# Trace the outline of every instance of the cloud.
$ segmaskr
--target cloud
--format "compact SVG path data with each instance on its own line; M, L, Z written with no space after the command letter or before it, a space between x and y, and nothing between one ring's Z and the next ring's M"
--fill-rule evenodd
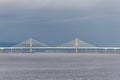
M83 11L88 10L96 10L101 9L99 10L103 9L106 10L111 9L115 10L115 9L119 10L120 5L120 1L118 0L113 0L115 1L111 0L0 0L0 10L5 9L20 9L18 10L22 9L22 10L26 9L33 10L37 9L41 10L39 9L46 10L65 10L69 11L72 10L76 11L74 10L78 11L83 10L81 11L85 10Z
M82 15L70 17L66 17L65 19L65 17L61 18L56 18L55 20L55 18L50 20L48 23L51 24L69 24L73 23L76 24L87 23L85 24L90 23L91 24L93 23L97 24L95 23L103 25L101 23L111 24L114 23L116 24L119 23L120 18L119 15L115 15L111 14L107 13L109 14L106 13L105 14L101 14L100 16L100 14L96 15L83 15L85 16Z
M16 6L23 8L44 8L59 9L81 9L85 8L83 9L93 8L102 1L100 0L0 0L0 4L5 4L14 6L18 7Z
M28 23L32 22L32 21L40 23L46 23L51 24L49 23L55 24L75 22L87 21L87 20L91 21L93 19L100 18L105 15L105 17L110 14L112 14L108 9L112 11L113 12L115 12L117 8L120 1L116 0L112 1L113 0L0 0L0 4L2 4L2 6L8 6L6 7L0 7L1 15L1 13L3 13L2 15L5 15L5 17L3 17L3 19L0 19L0 23L26 23L24 22ZM21 11L20 9L29 9L27 10ZM14 16L9 18L10 14L11 14ZM31 11L27 11L30 9L32 9ZM53 9L53 11L51 10L48 9ZM15 14L18 14L16 17ZM46 11L43 9L47 9ZM16 8L15 11L14 8L15 8ZM13 10L10 9L12 9L13 7ZM93 9L95 10L90 10ZM61 10L63 11L58 11ZM66 11L69 10L71 11ZM75 10L77 11L72 11ZM4 18L5 20L3 20ZM114 8L116 9L113 9ZM43 10L40 10L41 9ZM3 10L5 11L2 11ZM85 11L86 10L88 11ZM111 15L110 16L111 18ZM6 19L5 18L6 16ZM42 17L44 18L41 18Z

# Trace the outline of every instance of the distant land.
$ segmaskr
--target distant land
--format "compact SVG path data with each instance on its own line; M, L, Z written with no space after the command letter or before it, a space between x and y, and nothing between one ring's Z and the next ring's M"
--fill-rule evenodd
M18 43L12 42L0 42L0 47L10 47L16 45Z

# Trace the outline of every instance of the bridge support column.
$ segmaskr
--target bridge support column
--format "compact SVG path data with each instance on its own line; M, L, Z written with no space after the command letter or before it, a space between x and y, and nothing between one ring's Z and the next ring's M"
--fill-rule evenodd
M2 47L0 50L0 53L2 53Z
M11 47L11 54L13 52Z
M107 53L107 48L105 48L105 53Z
M3 53L3 48L2 49L1 47L0 52Z
M32 37L30 40L30 53L32 53Z
M78 53L79 42L78 38L76 38L75 43L75 48L76 50L75 51L77 55Z
M22 47L20 50L20 53L22 53Z
M114 49L114 53L117 53L117 49L115 47Z

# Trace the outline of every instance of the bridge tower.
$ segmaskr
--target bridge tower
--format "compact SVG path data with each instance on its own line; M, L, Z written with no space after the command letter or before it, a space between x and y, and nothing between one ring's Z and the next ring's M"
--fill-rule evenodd
M30 53L32 53L32 46L33 42L32 44L32 38L30 38Z
M79 44L79 39L77 37L75 40L75 46L76 52L75 50L76 54L78 54L78 50Z

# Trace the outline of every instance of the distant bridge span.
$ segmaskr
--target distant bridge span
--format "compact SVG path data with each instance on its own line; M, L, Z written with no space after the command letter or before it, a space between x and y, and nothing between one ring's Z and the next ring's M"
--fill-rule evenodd
M75 49L77 47L32 47L32 49ZM120 49L120 47L78 47L78 49ZM31 47L0 47L0 49L12 49L10 48L15 49L24 48L25 49L29 49Z
M58 52L69 52L67 53L72 52L73 54L73 52L77 54L78 53L120 53L120 47L97 47L93 45L81 40L77 38L67 43L63 44L58 47L50 47L47 45L31 38L29 39L24 41L11 47L0 47L0 52L3 53L7 52L8 54L9 52L13 53L17 52L21 53L25 52L29 53L40 52L51 52L51 51L55 52L53 51Z
M30 50L32 49L33 50L37 50L35 49L40 50L74 50L75 53L76 47L31 47L33 48L29 47L0 47L1 54L2 53L4 53L4 50L11 50L9 51L13 53L15 49L16 50L24 50L27 49L29 53L30 52L31 54ZM85 51L89 53L89 51L93 50L93 52L99 53L100 50L104 50L101 52L106 53L108 53L110 49L111 50L112 50L113 53L120 53L120 47L78 47L77 50L78 48L78 53L82 53L79 51L84 50L84 54L85 52ZM23 51L21 51L21 52L22 52Z

